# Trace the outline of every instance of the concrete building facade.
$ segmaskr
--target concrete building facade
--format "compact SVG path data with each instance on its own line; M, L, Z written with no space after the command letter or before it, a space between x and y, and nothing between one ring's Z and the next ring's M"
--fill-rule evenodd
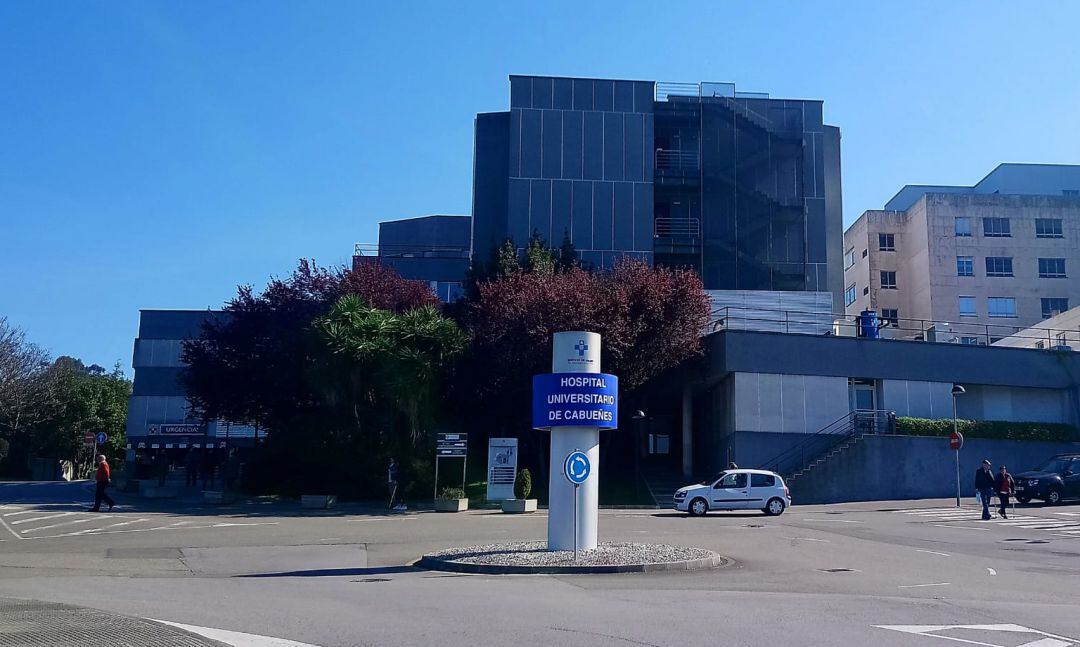
M422 217L380 222L378 243L374 250L365 245L357 244L354 249L353 266L367 262L376 262L394 269L402 278L424 281L443 302L453 302L463 294L463 286L469 266L471 253L472 218L464 215L431 215Z
M847 315L874 309L890 328L886 335L986 345L1080 304L1080 285L1070 273L1080 271L1080 168L1037 165L1003 165L973 187L905 187L888 204L896 209L866 212L847 229L844 238L844 302Z
M473 253L484 255L509 237L521 248L535 232L555 247L568 236L586 265L609 268L618 258L631 257L660 265L691 267L702 276L706 289L730 291L803 291L831 293L839 306L842 276L839 266L842 243L839 129L824 123L822 101L774 99L763 93L736 92L734 84L686 83L530 76L510 76L510 111L477 114L474 162Z

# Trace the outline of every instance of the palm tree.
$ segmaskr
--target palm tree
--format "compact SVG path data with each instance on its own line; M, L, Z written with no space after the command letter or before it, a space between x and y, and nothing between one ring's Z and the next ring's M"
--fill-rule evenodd
M455 322L443 316L433 306L425 306L400 314L371 307L356 295L346 295L337 302L326 316L316 320L314 326L328 349L349 362L355 379L354 384L368 384L370 397L387 402L404 416L408 424L411 443L416 444L424 434L426 425L432 418L440 378L452 360L465 350L468 338Z

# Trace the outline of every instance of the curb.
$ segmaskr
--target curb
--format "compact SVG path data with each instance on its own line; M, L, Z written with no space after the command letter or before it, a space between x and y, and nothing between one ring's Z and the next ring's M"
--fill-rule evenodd
M418 567L436 571L499 575L504 574L608 574L666 572L702 570L729 565L731 560L713 552L710 556L694 560L671 562L615 565L522 566L478 564L439 559L426 555L414 564Z

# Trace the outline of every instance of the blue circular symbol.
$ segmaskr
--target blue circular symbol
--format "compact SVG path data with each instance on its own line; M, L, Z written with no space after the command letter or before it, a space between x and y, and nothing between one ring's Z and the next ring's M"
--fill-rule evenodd
M98 432L96 435L96 440L97 444L104 444L107 442L108 438L107 434L104 432Z
M579 485L585 482L591 473L591 464L587 455L581 451L574 451L569 454L564 463L564 474L568 480L575 485Z

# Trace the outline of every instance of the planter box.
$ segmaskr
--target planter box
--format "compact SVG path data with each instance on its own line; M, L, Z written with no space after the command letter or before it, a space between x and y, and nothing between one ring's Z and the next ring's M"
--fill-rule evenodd
M328 509L333 508L336 504L336 495L301 495L301 504L302 508L315 509Z
M145 498L174 498L177 496L177 492L176 488L167 486L141 486L141 495Z
M506 499L501 502L501 508L504 513L531 513L537 510L537 499Z
M460 499L436 499L434 502L434 507L435 511L444 512L458 512L468 510L469 499L465 498Z
M203 491L203 501L207 503L218 504L227 504L235 501L235 497L232 493L220 491Z

